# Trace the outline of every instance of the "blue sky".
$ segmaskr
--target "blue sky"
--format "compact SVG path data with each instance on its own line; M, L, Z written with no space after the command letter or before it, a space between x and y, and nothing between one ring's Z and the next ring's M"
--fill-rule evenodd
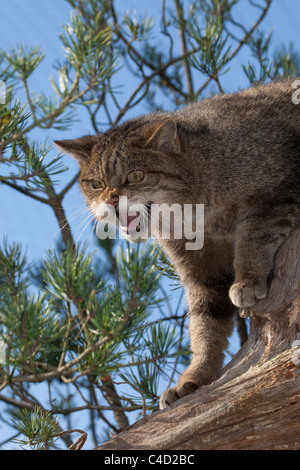
M69 21L70 5L63 0L13 0L7 1L1 0L0 11L0 47L6 50L17 43L22 42L30 46L38 44L44 49L46 56L41 65L30 78L30 88L39 92L52 93L49 78L50 74L55 72L53 65L57 59L62 58L62 46L58 38L61 28L61 24ZM30 261L38 260L45 255L45 250L53 246L58 234L58 227L54 216L49 208L36 201L25 197L5 186L0 185L0 244L5 234L10 242L20 242L27 253ZM293 41L296 49L299 42L300 18L300 0L273 0L273 4L269 13L263 22L261 28L267 32L274 31L272 45L274 49L283 43L288 44ZM247 86L247 81L241 69L241 62L245 63L249 58L249 53L244 49L241 53L230 74L223 76L222 81L224 89L229 92L235 91L241 87ZM159 16L161 0L142 1L138 0L117 0L116 5L125 11L135 7L142 14L146 8L148 13ZM48 133L50 142L55 139L71 138L93 131L89 122L82 113L80 123L75 123L71 130L64 133L52 130ZM64 201L64 205L68 216L84 205L79 189L75 186ZM255 21L248 7L248 0L241 0L236 20L243 24L250 25ZM120 82L116 84L120 86L124 93L124 99L129 95L128 91L132 85L129 74L125 72L119 76ZM65 156L65 162L71 168L65 177L67 182L78 168L71 157ZM82 218L74 220L71 224L76 241L80 237L81 230ZM45 140L45 131L34 130L31 137L41 142ZM81 237L89 241L94 249L92 232L87 228ZM141 105L134 113L141 114L146 110ZM256 0L256 3L263 5L264 0ZM235 338L235 348L237 343Z
M32 90L42 91L46 93L53 93L48 79L51 73L56 74L53 65L57 59L62 57L62 46L58 38L61 28L61 24L69 21L70 8L68 3L63 0L12 0L8 2L1 0L0 27L0 48L7 49L18 42L22 42L28 45L39 45L45 50L46 56L43 62L30 78L29 82ZM6 203L0 205L0 239L7 233L9 240L21 242L27 252L30 259L39 259L54 242L57 236L58 227L50 209L38 202L25 197L7 187L0 186L0 199ZM292 40L296 46L299 39L300 21L300 0L273 0L274 2L268 15L261 26L269 33L273 28L273 48L283 43L289 44ZM161 1L118 0L116 4L124 11L136 7L142 14L146 8L148 14L159 15ZM224 89L229 92L248 85L238 60L234 65L231 73L222 77ZM50 140L78 136L92 131L90 124L87 119L82 119L80 123L76 123L71 130L64 133L56 131L47 132ZM64 201L67 214L72 214L83 202L76 186ZM250 13L248 6L248 0L241 0L238 21L244 24L252 24L254 18ZM125 73L121 75L122 82L116 84L121 86L124 91L124 100L129 92L125 90L130 87L129 75ZM31 137L41 142L44 141L46 131L34 130ZM75 219L72 225L75 237L80 235L79 226L82 220ZM65 161L73 173L76 169L76 164L70 157L66 156ZM240 60L244 62L249 59L249 53L245 50L240 53ZM142 113L146 110L142 106L131 113ZM88 236L87 229L81 237ZM70 173L65 175L68 181ZM262 0L258 3L265 4Z

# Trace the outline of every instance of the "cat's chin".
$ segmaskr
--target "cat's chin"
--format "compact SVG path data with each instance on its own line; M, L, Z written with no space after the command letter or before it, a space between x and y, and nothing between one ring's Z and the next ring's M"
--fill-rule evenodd
M122 238L124 238L130 242L135 244L142 243L148 240L148 238L145 234L134 231L133 232L132 234L122 227L119 227L120 231L122 235Z
M137 244L145 242L148 239L140 239L142 238L136 239L132 238L128 235L124 235L124 238L130 242L130 243L134 243Z
M149 224L151 213L151 202L146 205L140 204L132 204L129 209L125 213L120 211L119 206L116 210L117 220L117 224L123 237L130 242L135 243L139 243L144 242L149 239Z

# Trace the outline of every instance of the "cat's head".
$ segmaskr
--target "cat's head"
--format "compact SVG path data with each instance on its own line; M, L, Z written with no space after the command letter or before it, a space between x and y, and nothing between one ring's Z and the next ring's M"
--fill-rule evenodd
M154 234L149 232L152 205L163 204L172 205L188 202L186 196L188 180L188 159L184 153L182 140L179 136L176 123L173 119L156 117L153 122L145 117L133 120L107 132L93 136L86 136L73 140L54 141L64 152L69 153L77 159L81 169L79 180L79 185L92 212L99 221L116 223L129 239L136 240L139 236L143 239Z

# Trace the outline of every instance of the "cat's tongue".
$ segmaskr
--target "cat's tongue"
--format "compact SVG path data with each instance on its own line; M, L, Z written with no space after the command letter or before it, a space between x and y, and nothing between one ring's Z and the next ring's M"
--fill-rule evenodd
M119 215L119 217L121 224L122 225L126 227L132 229L130 230L135 230L139 223L140 219L140 214L141 213L137 212L133 215L130 215L126 212L121 212Z

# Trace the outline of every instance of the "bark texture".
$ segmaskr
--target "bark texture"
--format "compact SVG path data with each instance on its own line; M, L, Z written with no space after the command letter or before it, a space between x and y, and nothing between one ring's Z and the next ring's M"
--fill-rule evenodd
M250 332L248 340L234 358L224 369L220 378L210 385L202 387L193 394L178 401L169 408L142 419L96 450L132 450L137 449L166 450L267 449L300 449L300 252L300 231L296 230L289 238L277 254L275 271L269 294L250 311L241 313L250 315Z

